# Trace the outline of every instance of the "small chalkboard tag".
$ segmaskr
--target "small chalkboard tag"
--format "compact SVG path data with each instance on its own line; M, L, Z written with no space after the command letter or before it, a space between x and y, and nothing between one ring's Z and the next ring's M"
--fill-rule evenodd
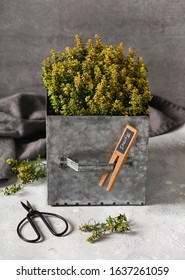
M111 164L115 163L115 166L108 184L106 189L107 191L111 191L116 181L118 176L127 157L136 139L138 134L138 130L130 125L126 125L126 126L122 134L114 151L109 161L109 164ZM100 186L102 186L106 183L105 182L110 174L110 172L105 172L102 177L99 183Z
M134 132L132 131L128 128L127 128L117 148L117 151L121 152L123 154L125 153L128 147L130 142L131 142L134 135Z

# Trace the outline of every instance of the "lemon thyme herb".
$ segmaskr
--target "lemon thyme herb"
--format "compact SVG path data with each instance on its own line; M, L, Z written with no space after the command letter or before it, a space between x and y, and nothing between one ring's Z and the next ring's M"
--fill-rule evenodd
M92 223L88 223L83 225L79 227L79 230L83 232L89 232L93 233L85 240L91 243L93 243L100 239L105 237L108 234L112 232L118 232L122 233L128 231L129 229L129 227L127 219L125 215L126 214L120 214L120 215L116 217L112 217L110 216L107 218L105 223L99 223L101 222L95 223L97 222Z
M28 160L29 159L23 160L7 159L6 163L10 165L12 171L17 177L21 182L18 184L12 184L12 185L1 190L4 194L5 195L10 195L17 192L21 190L28 184L38 180L46 176L46 168L45 164L41 161L40 155L38 155L36 161L32 161Z
M73 48L66 47L62 53L51 49L50 56L43 61L42 66L42 76L44 85L48 93L48 105L49 114L66 115L122 115L126 116L131 115L135 116L140 115L149 115L149 110L148 104L152 97L147 78L147 68L143 61L142 57L136 57L136 51L130 48L128 50L128 54L124 54L124 44L112 45L107 45L103 44L99 36L95 34L95 40L90 39L84 44L79 36L75 35L76 46Z

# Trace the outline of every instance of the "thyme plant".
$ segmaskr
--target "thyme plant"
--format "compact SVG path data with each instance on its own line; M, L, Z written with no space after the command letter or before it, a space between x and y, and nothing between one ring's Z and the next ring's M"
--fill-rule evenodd
M107 218L105 223L99 223L101 222L95 223L97 222L92 223L88 223L83 225L79 227L80 230L84 232L89 232L93 233L85 240L91 243L93 243L100 239L101 239L111 232L118 232L122 233L128 231L129 229L129 227L127 219L125 215L126 214L120 214L120 215L116 217L112 217L110 216Z
M13 183L10 187L6 187L2 190L0 191L2 192L6 195L10 195L17 192L21 190L28 184L38 180L41 178L45 177L46 173L46 169L45 165L41 160L40 155L38 155L36 161L29 161L28 159L24 160L7 159L6 163L10 165L12 171L17 177L17 178L22 182L17 185Z
M136 51L129 48L127 56L124 53L124 44L122 43L114 46L110 45L108 46L103 44L99 36L95 34L95 43L90 38L85 45L77 34L76 37L76 46L73 48L66 47L64 52L52 50L49 57L42 62L42 73L43 81L48 93L49 105L49 114L67 115L149 115L148 104L152 97L147 78L147 68L143 61L142 57L136 57Z

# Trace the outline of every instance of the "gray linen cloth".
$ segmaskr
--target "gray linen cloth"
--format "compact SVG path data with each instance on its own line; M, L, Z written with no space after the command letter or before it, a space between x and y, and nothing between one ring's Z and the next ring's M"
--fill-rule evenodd
M24 93L18 93L14 95L0 99L0 179L8 179L11 175L10 168L6 163L6 159L10 158L23 159L35 159L39 153L43 159L46 157L46 142L45 138L46 128L46 119L45 114L46 110L45 105L46 95L40 95L30 92L26 92ZM150 137L165 133L185 123L185 109L171 103L155 95L150 105Z
M10 177L10 167L6 163L7 158L25 159L35 159L39 153L41 157L46 157L45 146L46 146L45 139L45 97L37 94L27 92L25 93L18 93L9 97L5 97L0 99L0 179L6 179Z
M153 98L150 104L150 137L151 137L163 134L172 130L185 123L185 108L176 105L158 96L153 96Z

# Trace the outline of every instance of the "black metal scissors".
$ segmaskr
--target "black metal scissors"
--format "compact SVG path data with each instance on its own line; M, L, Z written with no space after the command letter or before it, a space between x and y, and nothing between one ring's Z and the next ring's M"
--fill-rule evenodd
M68 228L68 223L65 218L57 214L45 212L40 212L36 210L34 210L30 203L27 200L27 205L22 202L21 203L22 205L28 212L27 216L18 224L17 229L17 233L19 237L23 240L27 242L34 243L40 241L41 241L42 237L40 232L34 221L34 218L37 217L41 218L41 219L52 234L59 237L60 236L64 235L67 232ZM64 230L62 232L58 233L54 230L50 224L46 219L45 217L55 217L63 221L64 226ZM26 222L29 222L35 232L37 237L35 239L31 239L31 240L26 238L22 235L21 231Z

